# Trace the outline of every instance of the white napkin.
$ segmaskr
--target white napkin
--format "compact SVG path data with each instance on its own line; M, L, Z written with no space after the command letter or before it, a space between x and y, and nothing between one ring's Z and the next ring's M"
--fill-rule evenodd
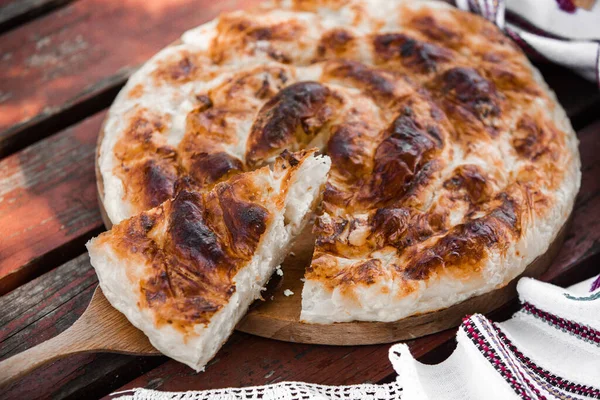
M529 56L542 59L568 67L587 79L600 85L600 1L548 0L455 0L458 8L476 13L493 22L518 43ZM582 7L577 7L578 3L594 3L589 10Z
M594 277L567 290L529 278L519 280L518 290L522 308L510 320L500 323L494 323L478 313L464 320L457 334L457 348L448 359L437 365L424 365L412 358L406 345L395 345L390 350L390 358L399 376L397 381L404 390L402 399L549 399L579 399L600 398L600 290L590 291Z

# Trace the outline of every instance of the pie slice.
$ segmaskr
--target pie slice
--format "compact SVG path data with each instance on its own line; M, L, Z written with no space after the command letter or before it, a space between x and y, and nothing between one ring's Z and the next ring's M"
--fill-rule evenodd
M152 344L163 353L199 371L211 359L231 333L252 302L260 296L261 290L288 252L295 238L302 230L317 203L331 163L327 156L317 156L315 150L294 153L284 152L275 162L272 169L266 166L251 172L238 174L206 191L183 188L171 199L154 208L123 221L87 244L92 264L96 270L103 292L110 303L148 336Z

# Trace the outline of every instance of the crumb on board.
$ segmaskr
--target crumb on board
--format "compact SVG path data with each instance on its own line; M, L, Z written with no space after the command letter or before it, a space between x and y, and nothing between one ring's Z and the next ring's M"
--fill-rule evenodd
M285 292L284 290L283 294L288 297L294 295L294 292L289 289L285 289Z
M280 265L276 267L276 272L278 276L283 276L284 274L282 270Z
M295 252L292 251L288 254L291 256L295 256L296 255Z

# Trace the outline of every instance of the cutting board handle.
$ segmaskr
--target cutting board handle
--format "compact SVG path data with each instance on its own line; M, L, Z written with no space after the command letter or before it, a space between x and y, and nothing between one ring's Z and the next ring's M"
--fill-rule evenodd
M95 291L88 307L78 320L69 328L55 337L12 357L0 362L0 388L12 383L40 366L70 354L86 352L111 352L136 355L156 355L160 354L150 343L146 336L127 321L125 317L111 306L99 287Z
M86 350L86 343L81 342L77 327L77 322L68 329L57 336L12 357L0 362L0 388L1 388L12 382L17 380L37 368L45 364L56 360L64 356Z

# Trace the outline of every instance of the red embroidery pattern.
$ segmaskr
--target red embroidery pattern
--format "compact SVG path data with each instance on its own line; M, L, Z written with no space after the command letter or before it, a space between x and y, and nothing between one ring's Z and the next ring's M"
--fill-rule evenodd
M544 395L527 377L533 379L547 394L561 398L574 399L568 393L600 399L600 389L590 386L574 383L558 376L539 366L517 349L500 328L483 317L477 316L469 316L463 320L461 328L489 362L509 384L514 391L523 399L529 399L533 398L526 392L531 391L535 393L534 397L540 399L547 399ZM540 312L540 315L548 315L560 320L560 318L539 310L530 304L526 303ZM482 332L475 323L476 318L487 332ZM509 361L510 365L500 357L500 352L504 359ZM493 345L490 341L498 342Z
M600 332L587 326L579 324L575 322L564 319L552 314L539 309L530 303L526 302L523 305L522 310L527 313L532 315L537 318L542 320L555 327L564 331L567 331L582 338L583 340L595 343L595 344L600 345Z
M572 0L557 0L558 5L560 9L569 13L573 13L575 12L577 7L576 6Z
M575 394L588 396L594 398L600 398L600 389L589 386L574 383L568 380L559 377L534 363L530 358L521 353L517 347L506 336L503 331L493 324L494 329L504 345L525 365L532 371L541 377L547 382L564 390Z
M470 318L464 320L461 328L465 331L467 335L480 351L482 354L509 384L514 391L518 395L523 399L527 400L532 399L527 392L526 388L524 387L515 374L500 358L493 347L490 344L485 337L472 322ZM525 379L528 384L530 386L529 382Z

